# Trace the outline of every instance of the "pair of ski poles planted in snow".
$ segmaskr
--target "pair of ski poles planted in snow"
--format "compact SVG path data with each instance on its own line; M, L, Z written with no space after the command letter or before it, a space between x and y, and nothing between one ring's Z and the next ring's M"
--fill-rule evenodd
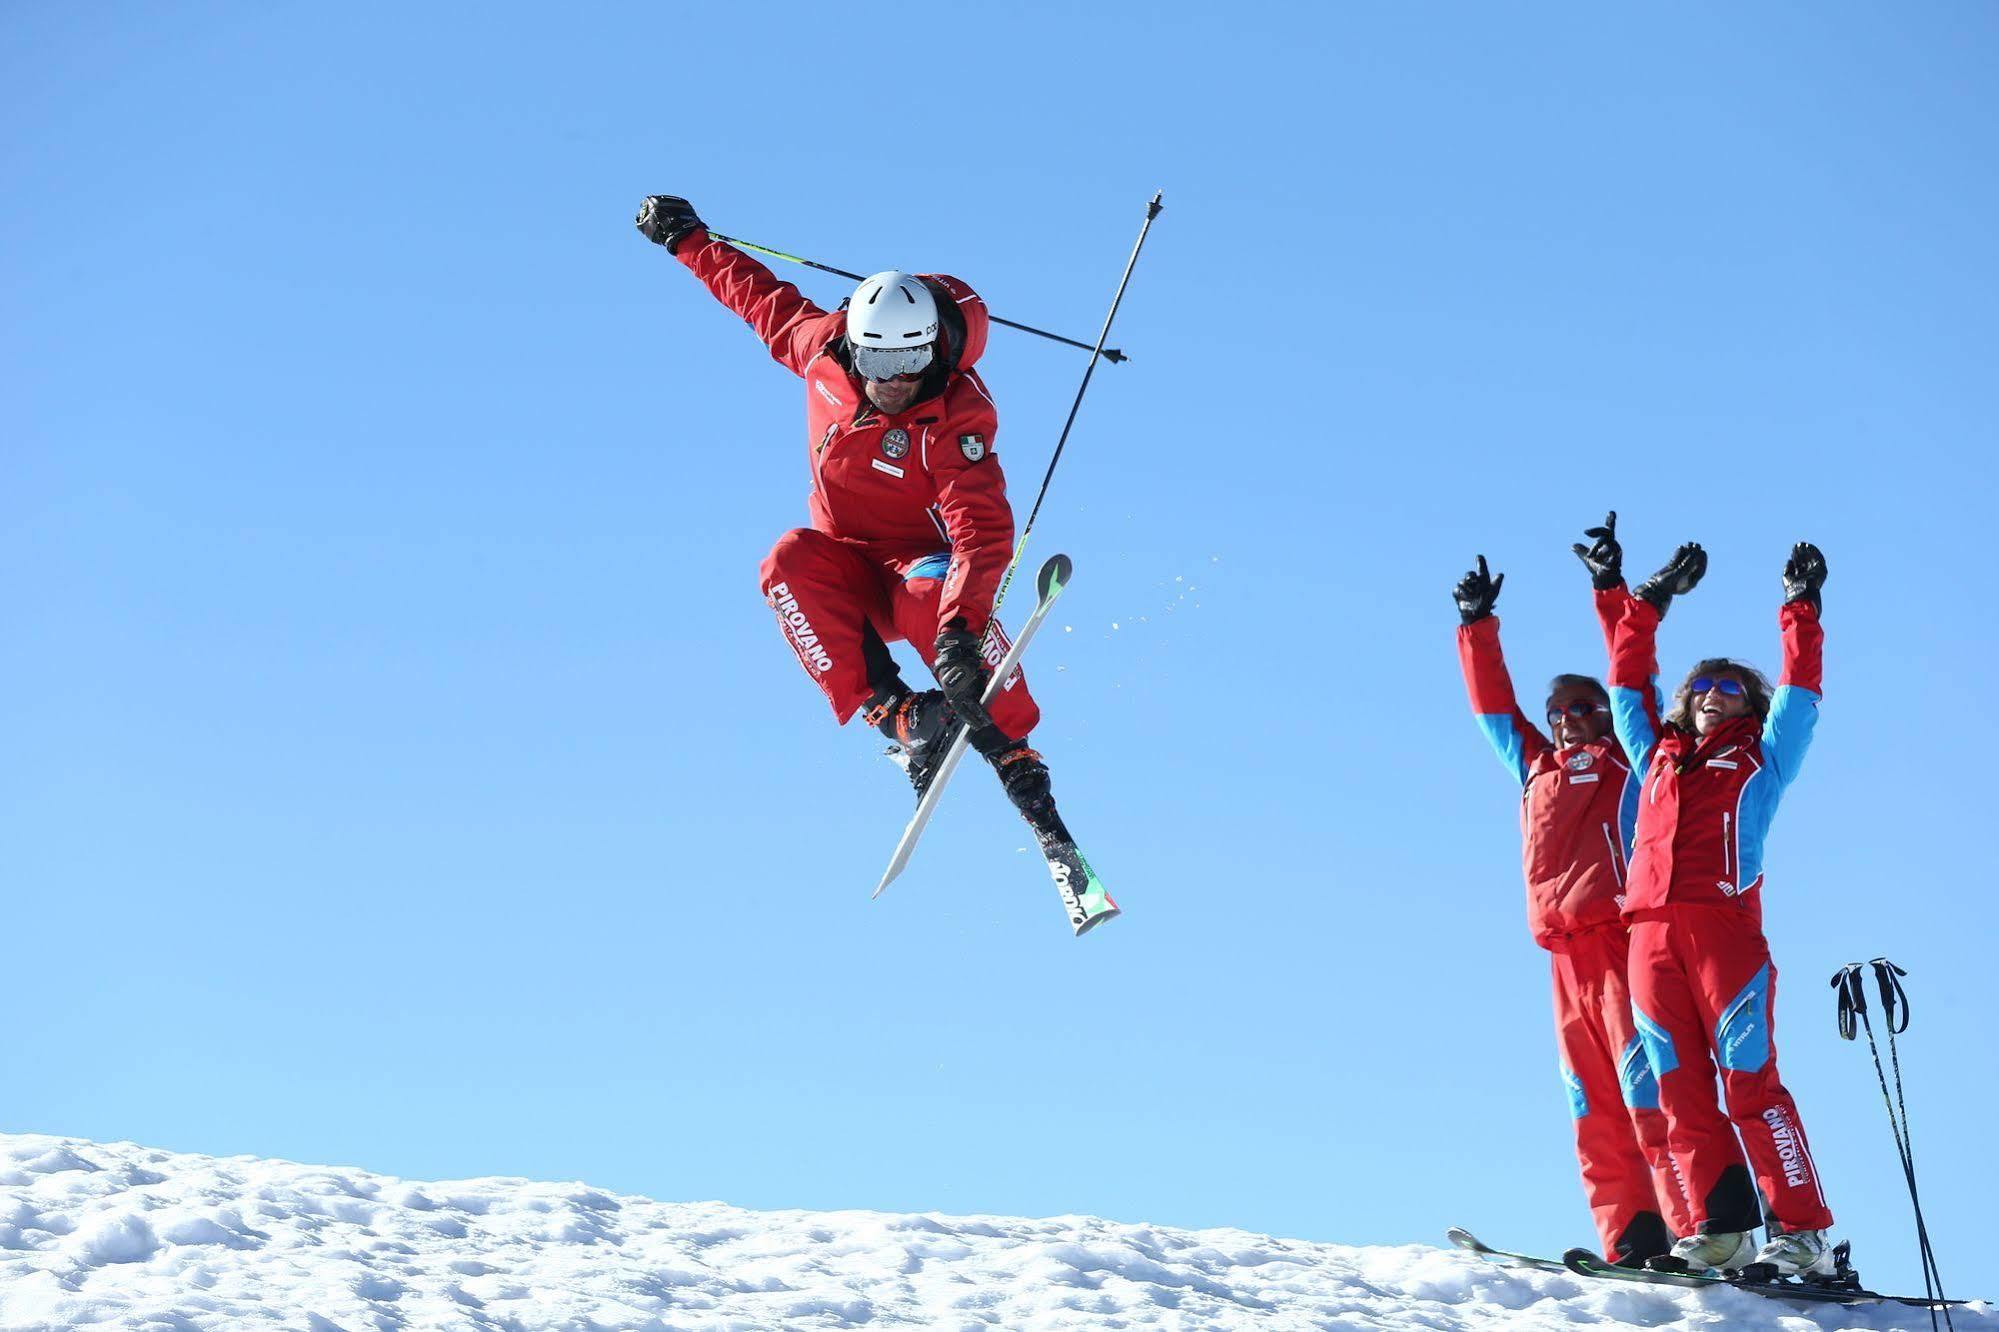
M1914 1211L1926 1296L1933 1301L1929 1313L1933 1330L1937 1327L1940 1307L1943 1326L1954 1328L1919 1198L1895 1035L1908 1029L1910 1007L1900 979L1908 973L1885 957L1877 957L1868 964L1875 974L1893 1071L1893 1097L1868 1013L1862 963L1854 962L1842 967L1830 981L1837 994L1839 1036L1854 1041L1859 1028L1865 1030Z
M1152 223L1163 209L1161 191L1148 202L1145 218L1094 346L993 315L990 321L1092 353L1033 504L996 593L981 642L991 634L1062 454L1099 359L1118 363L1128 359L1122 351L1104 346ZM971 730L984 718L973 718L962 723L912 817L873 895L877 897L903 871L946 786L969 744ZM1057 554L1045 564L1037 581L1039 598L1035 612L990 677L981 700L981 711L989 707L1013 671L1053 600L1069 579L1071 566L1067 556ZM859 282L862 275L710 230L711 238Z

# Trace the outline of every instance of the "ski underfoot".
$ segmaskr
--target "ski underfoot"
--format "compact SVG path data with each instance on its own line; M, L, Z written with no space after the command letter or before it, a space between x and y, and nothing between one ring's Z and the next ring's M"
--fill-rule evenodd
M1962 1300L1938 1301L1924 1297L1888 1295L1860 1288L1856 1275L1849 1284L1823 1284L1772 1276L1767 1279L1754 1279L1761 1274L1728 1276L1687 1272L1663 1272L1612 1265L1587 1248L1570 1248L1560 1260L1495 1249L1461 1227L1451 1227L1446 1234L1454 1245L1496 1265L1548 1272L1564 1272L1589 1278L1699 1289L1726 1286L1767 1297L1805 1302L1853 1304L1894 1303L1918 1307L1938 1307L1968 1303Z
M1938 1301L1922 1296L1900 1296L1871 1291L1859 1286L1857 1276L1850 1277L1851 1284L1818 1282L1773 1276L1761 1280L1746 1271L1732 1275L1657 1271L1610 1266L1589 1249L1573 1248L1564 1253L1564 1262L1570 1272L1587 1277L1698 1289L1720 1286L1746 1291L1767 1297L1804 1302L1852 1304L1891 1303L1930 1308L1967 1303L1963 1301Z

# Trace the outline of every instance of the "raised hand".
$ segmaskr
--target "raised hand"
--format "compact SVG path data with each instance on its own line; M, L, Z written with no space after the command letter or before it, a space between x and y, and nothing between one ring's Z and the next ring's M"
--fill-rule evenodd
M1663 619L1673 598L1691 591L1697 586L1707 569L1707 555L1699 543L1686 543L1678 548L1666 565L1636 588L1635 595L1653 605Z
M1610 510L1601 526L1586 529L1584 535L1592 539L1592 544L1574 543L1572 550L1590 571L1593 587L1599 591L1607 591L1620 585L1624 581L1621 567L1622 551L1615 534L1616 512Z
M1490 616L1504 580L1503 572L1496 578L1491 576L1484 556L1479 554L1477 568L1467 573L1456 586L1453 593L1463 624L1469 625Z
M1821 608L1821 590L1827 576L1827 565L1822 552L1809 541L1795 544L1786 562L1782 575L1785 603L1806 601L1818 612Z
M687 200L678 196L652 195L643 200L635 221L636 228L649 240L673 252L680 241L695 230L704 228L704 224Z

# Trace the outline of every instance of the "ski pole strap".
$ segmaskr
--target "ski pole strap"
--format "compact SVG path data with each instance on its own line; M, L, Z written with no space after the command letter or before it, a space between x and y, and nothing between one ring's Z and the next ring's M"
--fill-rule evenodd
M1899 978L1908 975L1906 971L1884 957L1877 957L1870 963L1876 974L1882 1006L1890 1034L1898 1034L1907 1031L1910 1014L1906 993Z
M1832 978L1831 984L1837 993L1838 1015L1838 1028L1841 1039L1856 1040L1859 1022L1865 1020L1866 1006L1864 984L1862 978L1862 964L1855 962L1841 967Z

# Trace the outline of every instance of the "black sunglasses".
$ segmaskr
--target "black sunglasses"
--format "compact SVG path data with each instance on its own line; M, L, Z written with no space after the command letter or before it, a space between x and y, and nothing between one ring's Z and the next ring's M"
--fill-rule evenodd
M1551 726L1558 725L1564 717L1585 718L1607 709L1601 702L1577 700L1559 708L1551 704L1547 711L1547 721Z

